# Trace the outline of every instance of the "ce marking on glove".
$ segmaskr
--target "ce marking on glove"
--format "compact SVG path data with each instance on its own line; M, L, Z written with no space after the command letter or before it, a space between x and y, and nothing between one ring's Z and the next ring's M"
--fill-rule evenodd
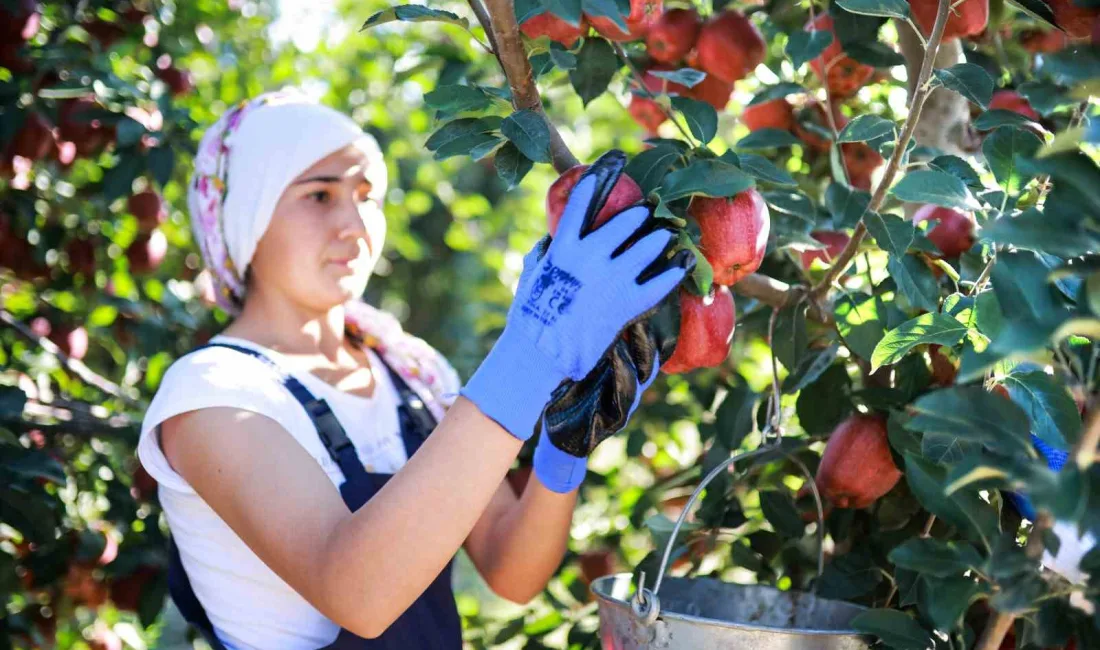
M565 314L572 302L575 294L582 285L580 281L574 276L553 264L547 263L546 267L542 270L528 299L523 306L523 313L532 316L545 325L551 325L555 322L558 315Z

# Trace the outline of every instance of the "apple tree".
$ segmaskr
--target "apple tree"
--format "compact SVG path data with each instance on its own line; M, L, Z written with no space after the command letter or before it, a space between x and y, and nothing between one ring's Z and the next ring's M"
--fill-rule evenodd
M616 522L578 558L584 581L618 567L656 574L656 555L697 479L741 449L769 449L712 483L676 547L674 570L802 589L868 606L854 625L893 649L1093 647L1100 643L1093 570L1100 552L1054 563L1052 556L1079 546L1078 534L1097 530L1100 500L1093 487L1100 420L1096 413L1098 187L1094 92L1100 73L1098 6L1089 1L841 0L821 4L564 0L474 0L466 7L395 6L370 16L363 28L398 30L392 23L437 21L470 32L487 51L485 66L460 78L442 79L423 99L435 111L436 129L424 144L440 160L464 156L493 166L503 180L522 194L527 174L547 164L562 175L547 194L547 214L554 214L583 161L601 153L589 144L617 112L627 111L637 126L608 137L632 157L618 193L645 197L700 262L679 293L680 337L658 383L617 447L595 457L586 496L609 495L601 513ZM553 620L571 628L565 641L583 646L582 597ZM818 576L816 534L824 536L825 570ZM825 499L820 531L810 485Z

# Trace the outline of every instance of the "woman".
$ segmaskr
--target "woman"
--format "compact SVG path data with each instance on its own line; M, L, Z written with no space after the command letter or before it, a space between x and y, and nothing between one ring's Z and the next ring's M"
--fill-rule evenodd
M515 601L527 601L543 588L561 561L586 454L597 440L571 440L556 434L541 436L536 449L535 476L518 499L503 479L523 442L534 433L554 389L584 378L617 340L621 331L672 292L695 261L686 252L670 256L671 233L656 227L649 207L632 206L593 231L592 222L623 168L621 153L604 155L574 189L553 242L541 242L528 255L504 332L472 378L463 387L446 361L425 343L401 331L394 318L359 301L384 244L386 171L378 145L350 119L291 90L266 94L232 108L202 137L188 194L193 229L223 305L236 319L207 345L181 358L168 370L143 422L138 455L160 486L159 496L175 543L172 598L217 648L459 648L462 640L449 579L450 560L462 546L494 592ZM657 371L655 362L639 372L632 410Z

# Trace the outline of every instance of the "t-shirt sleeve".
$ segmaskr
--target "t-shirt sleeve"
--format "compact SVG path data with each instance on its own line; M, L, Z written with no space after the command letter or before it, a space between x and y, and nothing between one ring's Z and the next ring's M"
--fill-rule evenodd
M254 357L227 348L211 347L194 352L179 359L167 370L142 422L137 452L140 461L147 471L162 487L188 493L195 493L186 480L172 469L160 446L159 425L173 416L203 408L231 407L261 414L277 422L289 431L299 405L270 368Z

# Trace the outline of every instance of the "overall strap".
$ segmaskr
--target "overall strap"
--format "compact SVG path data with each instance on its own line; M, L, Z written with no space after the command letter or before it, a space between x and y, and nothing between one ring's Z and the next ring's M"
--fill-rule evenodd
M194 349L197 350L212 347L222 347L232 349L254 357L263 362L273 371L282 383L302 406L315 426L320 439L330 457L336 462L347 481L358 481L365 477L366 471L344 429L325 400L314 396L306 387L267 356L255 350L234 344L215 342L209 342Z
M398 414L401 434L405 445L407 456L411 457L435 427L438 423L420 397L390 365L381 354L377 354L393 383L399 395Z

